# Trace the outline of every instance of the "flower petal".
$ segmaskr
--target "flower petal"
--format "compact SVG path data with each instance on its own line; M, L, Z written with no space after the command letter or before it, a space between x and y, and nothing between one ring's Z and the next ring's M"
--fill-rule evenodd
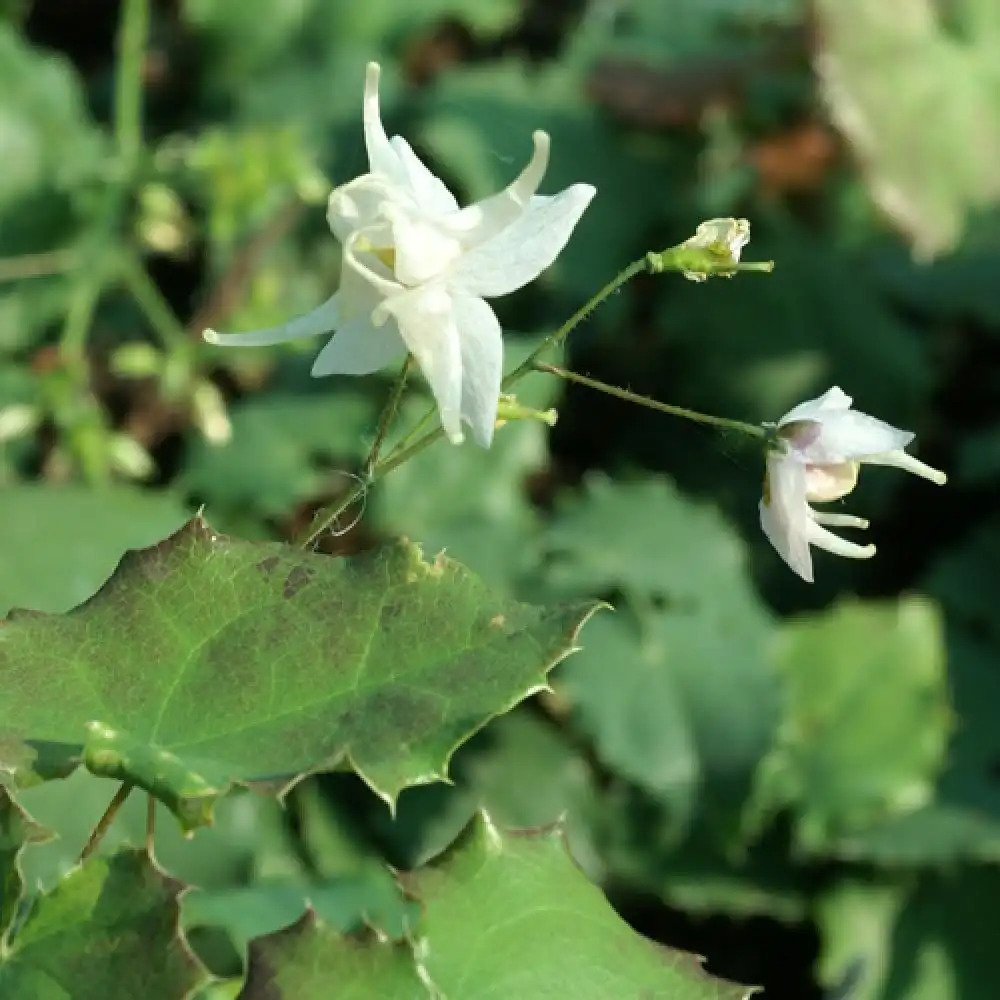
M803 462L820 465L828 465L851 461L867 461L869 457L901 450L915 438L912 432L900 430L877 418L852 410L826 410L809 421L789 423L779 428L779 435L788 442L794 454Z
M458 203L452 194L440 179L431 172L415 154L406 139L400 136L394 136L389 141L390 146L396 154L400 165L407 179L409 188L413 195L417 204L423 211L432 216L458 212Z
M480 297L493 297L508 294L528 284L550 265L566 244L581 215L597 190L588 184L577 184L552 197L537 197L532 199L526 211L515 221L489 240L467 251L453 269L449 284L469 294Z
M759 505L760 521L762 529L774 548L791 569L808 582L813 582L812 563L808 539L809 526L814 523L805 499L806 483L804 467L791 456L771 454L767 460L765 494Z
M885 454L868 456L863 460L868 464L873 464L897 467L931 481L938 485L944 485L948 482L946 473L929 466L901 450L896 450Z
M462 381L462 360L458 331L455 324L452 297L438 284L402 293L386 300L379 308L373 318L378 322L380 314L395 317L403 340L421 368L438 405L442 427L453 444L461 443L464 438L461 427Z
M827 502L840 499L852 491L857 484L859 467L857 462L846 462L830 465L806 465L806 498L808 502Z
M819 415L831 410L846 410L851 407L853 400L836 385L821 396L811 400L804 401L785 414L778 423L779 428L796 421L819 419Z
M205 341L216 346L231 347L252 347L267 346L330 332L339 321L341 316L339 293L335 293L331 298L309 313L278 326L261 330L230 334L220 333L212 329L204 330L202 336Z
M385 205L382 212L391 223L394 252L394 276L403 284L410 287L422 284L443 274L461 255L462 250L460 242L433 221L419 217L398 205Z
M812 515L815 521L819 524L834 527L849 527L863 530L869 528L869 520L852 515L830 512L813 510Z
M811 519L808 526L808 543L842 557L856 559L868 559L874 557L876 553L876 546L872 544L862 546L839 537L828 531L815 521Z
M366 67L366 72L363 105L363 122L365 142L371 173L381 174L396 182L405 182L405 173L396 153L392 148L381 121L379 99L380 65L375 62L369 62Z
M405 355L406 349L395 320L391 319L377 328L368 316L345 324L338 329L333 337L317 355L310 373L314 378L338 374L349 375L365 375L380 370Z
M344 243L355 231L378 223L383 205L399 197L398 188L382 175L368 173L333 189L328 199L327 220L331 230L340 242Z
M464 295L456 295L453 299L454 316L458 334L462 360L461 417L470 426L475 442L486 449L490 446L495 426L502 375L503 348L500 324L492 308L482 299Z
M546 171L549 159L550 139L546 132L538 130L533 133L533 153L529 162L515 180L502 191L463 209L444 222L461 241L465 247L470 248L494 236L524 213L537 190Z

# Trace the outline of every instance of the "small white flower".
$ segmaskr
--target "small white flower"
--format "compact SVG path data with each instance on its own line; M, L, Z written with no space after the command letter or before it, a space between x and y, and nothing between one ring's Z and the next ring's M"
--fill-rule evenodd
M852 399L836 386L819 398L801 403L785 414L777 424L773 450L768 454L763 498L759 506L762 530L779 554L796 573L810 583L813 579L811 545L847 558L866 559L875 555L875 545L858 545L837 536L823 526L868 528L867 520L849 515L815 511L809 504L837 500L848 494L856 484L860 464L893 465L943 486L947 475L922 463L903 450L914 440L914 434L894 427L878 419L851 409Z
M381 123L378 98L379 65L368 63L362 115L370 172L335 189L329 197L328 222L343 247L342 276L339 291L311 313L273 329L228 335L205 330L206 341L225 346L260 346L337 331L315 360L312 375L370 374L411 351L434 393L444 430L454 444L463 441L461 424L467 422L477 443L489 447L493 434L502 374L502 344L500 324L485 299L509 294L534 280L559 255L596 190L588 184L575 184L554 196L535 195L548 163L549 137L543 131L534 132L534 154L525 169L506 189L464 209L400 136L388 138Z
M681 246L710 252L715 256L734 266L739 263L742 250L750 241L750 225L748 220L741 218L715 218L699 224L694 235L684 242ZM708 276L705 272L683 271L684 277L694 281L705 281Z

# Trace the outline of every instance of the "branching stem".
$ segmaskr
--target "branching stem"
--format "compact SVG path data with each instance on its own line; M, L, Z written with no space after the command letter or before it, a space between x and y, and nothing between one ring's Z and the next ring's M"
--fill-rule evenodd
M135 787L133 783L127 781L122 783L102 816L94 828L80 856L80 864L85 863L94 853L130 794Z

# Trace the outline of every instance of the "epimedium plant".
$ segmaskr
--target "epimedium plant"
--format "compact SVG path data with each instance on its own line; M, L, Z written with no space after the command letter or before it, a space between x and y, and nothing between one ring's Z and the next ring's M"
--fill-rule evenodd
M316 361L313 374L366 374L403 359L353 489L316 519L294 546L222 536L200 515L160 543L128 554L97 594L67 614L12 613L5 623L0 653L0 987L6 997L190 996L212 979L177 929L182 884L155 862L155 802L163 802L196 837L219 801L244 784L282 795L307 775L338 769L354 770L391 809L403 789L447 779L450 756L488 722L545 687L548 671L578 647L581 629L602 603L592 599L538 607L500 596L456 562L401 540L370 554L332 558L312 549L377 483L442 438L461 443L463 422L486 448L499 424L520 419L553 419L508 394L529 372L547 373L672 415L747 435L767 454L761 524L779 553L800 576L811 579L810 543L843 555L873 554L830 539L820 523L861 527L861 519L815 513L808 503L839 499L854 487L858 463L897 465L940 483L945 477L901 452L913 437L855 411L839 388L793 409L773 427L706 415L632 393L544 361L598 305L638 274L676 272L692 280L771 269L772 264L740 261L750 233L746 220L712 219L676 247L647 255L627 267L505 375L499 323L485 300L530 282L562 249L595 190L580 183L551 198L536 196L549 154L548 136L535 132L533 160L505 192L463 209L400 137L386 137L377 105L378 68L370 64L362 106L370 172L334 190L328 218L343 247L341 289L318 310L275 329L232 335L206 334L213 343L259 346L336 330ZM444 853L411 873L393 875L399 892L418 906L395 934L374 921L351 935L334 928L311 908L288 928L251 941L246 980L223 987L243 997L436 997L545 996L568 988L589 998L637 994L680 1000L749 996L750 988L707 979L691 958L656 948L629 929L571 860L559 829L507 833L482 812ZM77 768L121 782L74 868L50 891L28 897L21 869L23 850L47 835L17 801L17 789L70 775ZM117 110L120 179L113 195L124 203L143 161L139 72L148 24L147 0L125 3ZM103 857L95 850L136 788L148 795L147 844ZM137 257L121 263L120 276L166 339L178 326ZM437 404L387 452L413 365L426 377ZM100 287L95 279L71 300L64 339L84 385L84 340Z

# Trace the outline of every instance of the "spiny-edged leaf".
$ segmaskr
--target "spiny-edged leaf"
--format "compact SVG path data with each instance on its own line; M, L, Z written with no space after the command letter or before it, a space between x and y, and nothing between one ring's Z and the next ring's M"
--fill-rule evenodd
M163 875L144 852L124 851L110 859L96 858L71 872L54 891L41 897L0 962L0 996L36 1000L107 1000L112 997L183 1000L207 977L190 952L178 928L178 896L183 886Z
M399 888L387 869L369 865L366 871L313 884L261 880L251 886L207 891L192 891L185 896L183 903L184 927L189 928L212 926L224 929L238 950L242 951L252 939L273 933L299 919L310 908L331 927L344 932L357 932L369 926L394 939L400 939L417 920L420 910L401 895Z
M252 942L247 980L238 1000L393 1000L423 1000L428 994L420 979L409 946L378 941L373 934L349 938L322 924L313 912L307 912L296 924L279 933Z
M21 867L21 851L29 844L42 842L49 837L48 833L33 820L13 798L6 788L0 784L0 941L7 934L22 899L25 885Z
M341 826L360 819L366 829L373 831L395 867L410 870L446 850L481 807L504 826L519 828L546 826L566 816L566 832L575 857L588 867L600 868L591 839L587 816L603 808L585 752L563 727L552 724L526 705L493 721L457 752L450 772L455 784L440 784L403 791L393 818L369 799L359 803L356 797L337 803L334 819ZM608 616L601 616L588 627L588 644L591 629Z
M597 606L591 602L545 609L496 598L464 568L442 557L425 563L417 546L401 540L373 554L337 559L276 544L258 544L218 535L198 518L158 546L128 555L96 597L66 616L18 615L5 623L0 651L0 765L25 778L12 735L38 749L37 769L54 769L82 757L91 772L137 783L165 801L189 828L209 821L213 801L234 782L297 775L348 761L377 792L391 803L402 788L443 778L453 750L486 722L544 685L546 672L573 649L579 627Z
M425 978L440 995L468 1000L530 1000L570 996L582 1000L640 997L650 1000L734 1000L747 997L753 990L707 977L694 957L666 949L638 935L617 915L599 889L591 884L566 851L559 828L533 833L501 833L483 813L434 865L407 877L406 886L423 903L424 913L414 950Z
M752 810L754 823L785 808L794 808L797 843L806 851L823 850L843 835L866 830L892 816L911 812L928 802L943 764L950 726L943 643L936 606L926 599L913 597L889 604L844 603L830 611L789 625L783 637L778 663L786 685L787 706L776 744L758 771Z
M968 213L1000 200L1000 179L994 166L1000 157L1000 103L997 99L995 32L969 35L965 40L947 31L935 0L822 0L818 5L821 44L817 65L826 99L834 118L853 143L869 176L872 193L885 211L910 235L917 251L925 256L952 249L961 235Z
M84 488L23 485L3 488L0 495L0 615L15 607L50 612L64 612L90 597L113 570L123 550L152 544L184 523L188 516L180 504L171 498L120 488L97 490Z
M590 737L603 761L670 805L681 835L702 795L733 818L740 807L756 764L771 744L778 716L778 684L770 663L771 619L754 592L747 575L743 547L734 532L712 508L686 499L663 479L623 484L592 477L581 496L566 505L547 532L548 580L560 593L574 586L598 591L623 590L630 611L595 622L584 651L559 672L560 690L570 701L580 727Z

